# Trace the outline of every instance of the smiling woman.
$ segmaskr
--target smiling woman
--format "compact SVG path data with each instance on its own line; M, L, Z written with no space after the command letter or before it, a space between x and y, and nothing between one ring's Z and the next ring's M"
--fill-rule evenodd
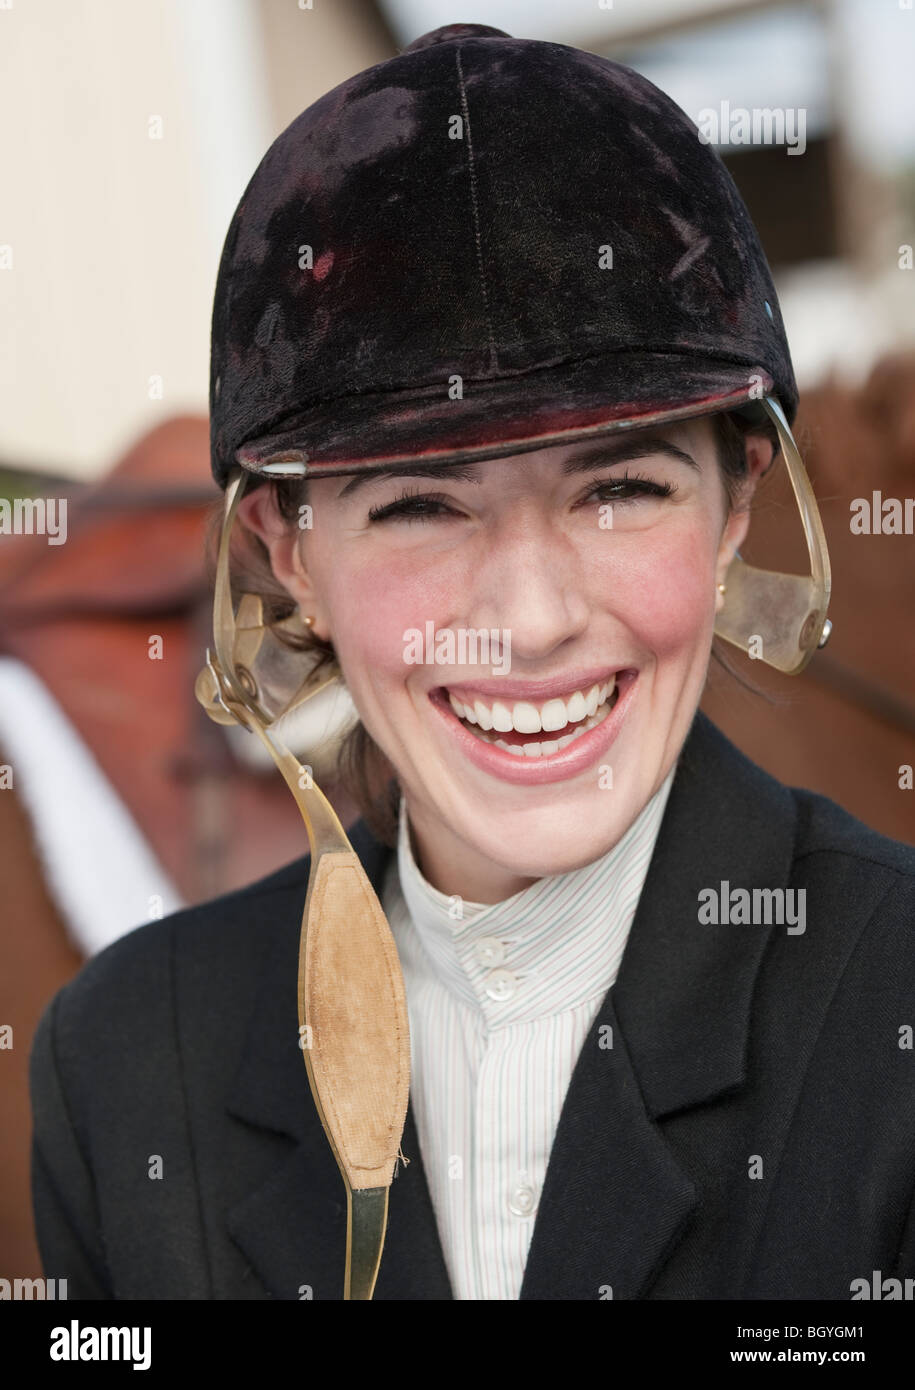
M915 1271L915 1079L910 1065L915 852L876 834L821 796L770 779L697 712L716 636L791 674L801 670L828 636L829 563L815 501L790 429L798 398L776 292L753 226L722 162L670 99L628 68L567 46L515 39L483 25L449 25L322 97L278 138L253 176L228 231L214 298L211 382L213 474L225 493L215 574L214 637L196 692L214 720L239 722L267 747L301 809L312 854L251 888L143 927L96 957L46 1011L33 1051L35 1211L46 1273L90 1298L845 1299L875 1269L899 1280ZM360 718L342 753L364 813L349 834L276 731L277 721L332 678L345 682ZM808 547L810 574L785 576L742 561L755 488L779 452L789 473Z
M690 725L706 678L717 592L748 526L751 487L773 452L765 438L748 437L739 492L731 505L712 417L682 421L609 439L529 451L522 455L421 469L438 481L435 490L400 466L343 481L340 477L305 481L312 524L306 531L285 519L268 487L245 497L239 513L267 551L272 572L299 609L312 617L312 638L330 643L370 740L406 798L422 870L440 889L489 902L500 901L542 876L563 873L593 861L616 841L665 780ZM497 632L512 667L491 660L478 672L454 666L440 642L430 665L415 665L403 639L428 625L438 633ZM599 763L612 768L614 796L600 779L587 774ZM282 503L287 516L302 505L302 491ZM533 787L552 787L553 797L531 798ZM562 740L541 737L569 726Z

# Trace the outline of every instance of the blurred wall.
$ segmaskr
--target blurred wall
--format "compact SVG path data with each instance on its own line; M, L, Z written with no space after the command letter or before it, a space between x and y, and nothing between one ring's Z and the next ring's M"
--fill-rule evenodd
M218 257L235 205L268 144L290 120L330 86L394 51L387 31L369 0L337 0L301 10L293 0L159 0L143 4L109 0L31 0L0 9L0 130L0 463L72 476L98 476L138 433L178 413L207 409L209 324Z

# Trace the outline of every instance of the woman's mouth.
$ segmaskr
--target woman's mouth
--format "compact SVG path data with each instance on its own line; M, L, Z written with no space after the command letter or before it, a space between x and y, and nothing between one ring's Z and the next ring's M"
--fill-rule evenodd
M555 754L593 727L602 722L618 698L615 676L601 685L594 684L586 691L575 691L567 699L556 697L542 702L514 701L460 701L448 691L450 704L455 713L476 736L517 756L540 757Z
M628 669L617 671L601 682L558 696L537 700L498 699L479 693L454 695L444 686L430 692L430 701L444 717L450 729L472 761L491 773L513 782L536 783L566 778L586 767L614 740L637 676L636 670Z

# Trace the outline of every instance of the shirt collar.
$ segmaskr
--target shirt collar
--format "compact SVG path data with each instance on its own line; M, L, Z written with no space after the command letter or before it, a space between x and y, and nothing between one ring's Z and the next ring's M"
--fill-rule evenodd
M500 903L482 904L447 896L432 886L419 870L412 849L406 798L401 796L396 863L401 903L423 949L419 956L427 969L467 1004L481 1011L490 1028L559 1013L605 993L614 981L649 866L677 764L616 845L596 861L567 873L545 876Z

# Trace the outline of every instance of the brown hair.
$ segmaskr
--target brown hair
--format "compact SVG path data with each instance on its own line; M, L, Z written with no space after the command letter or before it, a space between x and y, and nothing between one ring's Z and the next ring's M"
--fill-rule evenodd
M342 741L337 758L337 779L356 801L369 829L384 845L396 846L400 791L394 767L360 720ZM234 527L230 565L233 598L237 599L241 592L253 592L263 597L266 621L273 625L295 612L295 602L273 574L266 545L243 525ZM777 433L770 421L763 425L751 423L741 416L720 412L710 417L715 429L719 466L727 507L732 511L741 506L742 486L748 475L745 442L747 434L762 434L773 444L773 460L779 447ZM297 523L308 495L308 479L272 479L260 485L271 486L278 512L291 527ZM278 634L293 649L316 654L317 669L335 659L333 644L310 634L300 637ZM222 505L217 503L209 524L206 547L211 579L215 572L215 559L222 518ZM759 695L763 693L728 662L715 638L711 655L742 684Z

